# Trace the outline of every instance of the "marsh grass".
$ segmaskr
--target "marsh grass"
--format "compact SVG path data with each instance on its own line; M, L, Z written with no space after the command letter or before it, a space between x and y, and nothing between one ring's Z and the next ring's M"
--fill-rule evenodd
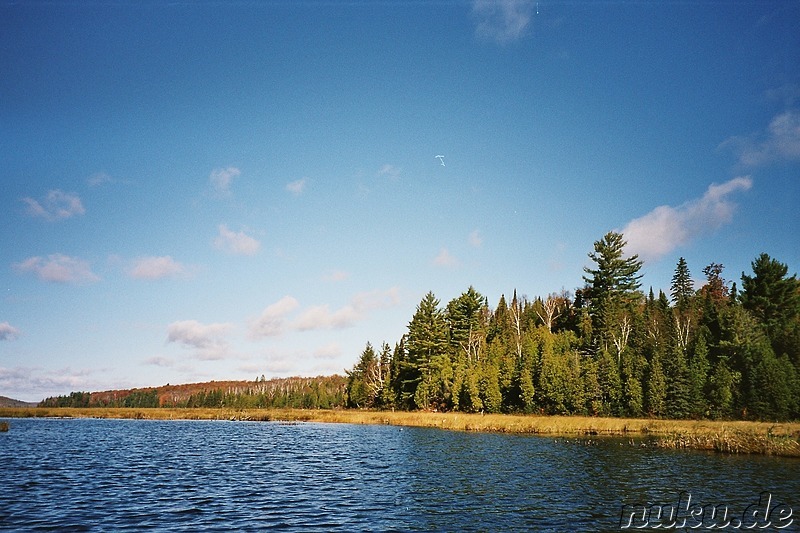
M651 443L665 448L710 450L727 453L751 453L800 457L800 423L776 423L743 421L677 420L584 417L578 416L550 416L389 411L273 409L180 408L0 408L0 417L49 417L175 420L224 420L374 424L439 428L449 430L493 432L536 435L581 437L588 436L644 437Z

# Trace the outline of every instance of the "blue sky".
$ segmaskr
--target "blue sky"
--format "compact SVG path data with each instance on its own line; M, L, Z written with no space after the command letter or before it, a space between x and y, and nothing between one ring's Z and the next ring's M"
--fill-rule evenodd
M367 341L396 343L427 290L446 303L472 285L494 304L515 289L530 298L580 287L592 244L610 230L620 230L645 261L643 287L667 290L678 258L684 256L699 283L704 265L722 262L726 279L736 281L760 252L800 269L800 31L800 4L793 2L239 2L4 2L0 7L0 289L0 395L35 401L54 394L212 380L330 374L351 368Z

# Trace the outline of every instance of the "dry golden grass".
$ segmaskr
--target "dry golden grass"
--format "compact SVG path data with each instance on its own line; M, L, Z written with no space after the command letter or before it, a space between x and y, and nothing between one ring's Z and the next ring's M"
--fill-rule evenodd
M731 453L756 453L800 457L800 423L775 423L742 421L676 420L581 417L577 416L549 416L388 411L272 409L250 409L246 410L191 408L0 408L0 417L65 417L209 420L294 421L359 424L377 424L439 428L450 430L479 431L558 436L610 436L647 437L661 447L703 449Z

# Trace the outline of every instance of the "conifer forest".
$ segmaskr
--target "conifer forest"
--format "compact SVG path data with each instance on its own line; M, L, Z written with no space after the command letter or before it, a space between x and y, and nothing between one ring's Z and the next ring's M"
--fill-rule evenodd
M764 253L751 261L752 272L743 274L738 282L725 279L724 265L714 263L701 267L705 282L696 289L689 266L683 258L678 259L668 294L642 291L639 257L626 255L624 235L611 231L595 243L579 289L530 299L512 293L501 297L494 307L473 286L445 304L431 291L421 299L405 333L394 345L367 343L357 363L347 374L346 402L349 407L366 408L504 413L570 414L636 417L784 420L800 418L800 283L784 264Z

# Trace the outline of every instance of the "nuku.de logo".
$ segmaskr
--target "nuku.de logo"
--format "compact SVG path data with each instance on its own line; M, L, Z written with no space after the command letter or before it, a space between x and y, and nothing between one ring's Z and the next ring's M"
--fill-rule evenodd
M684 490L678 495L677 503L657 504L622 504L619 527L623 529L758 529L771 528L780 530L791 526L794 521L792 508L787 504L773 502L773 496L769 491L760 493L758 502L747 506L742 513L737 513L734 508L726 504L704 504L692 501L692 494Z

